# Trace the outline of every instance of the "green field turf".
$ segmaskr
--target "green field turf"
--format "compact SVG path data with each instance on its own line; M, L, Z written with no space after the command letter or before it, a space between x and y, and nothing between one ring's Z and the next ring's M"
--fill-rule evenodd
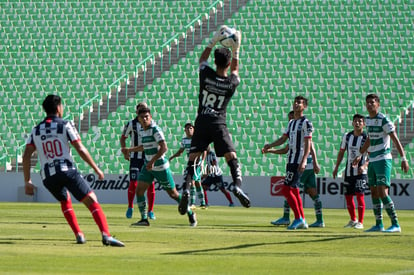
M326 228L290 231L283 227L272 226L269 222L281 215L282 209L260 208L253 207L249 209L214 206L206 210L197 210L199 226L195 228L189 228L186 216L179 216L176 205L156 205L155 210L157 218L149 227L131 227L130 223L135 222L138 218L129 220L124 217L125 205L102 204L103 209L106 213L111 233L126 244L126 248L104 247L101 242L100 234L88 210L81 204L74 205L81 228L85 234L88 242L83 245L77 245L72 232L63 217L58 204L32 203L0 203L0 274L215 274L414 274L414 211L397 211L403 232L399 234L367 233L353 229L342 228L350 220L345 209L324 209ZM366 209L365 227L369 228L374 222L372 210ZM314 221L313 209L304 209L309 223ZM389 227L389 220L385 213L385 226ZM137 218L137 209L134 214Z

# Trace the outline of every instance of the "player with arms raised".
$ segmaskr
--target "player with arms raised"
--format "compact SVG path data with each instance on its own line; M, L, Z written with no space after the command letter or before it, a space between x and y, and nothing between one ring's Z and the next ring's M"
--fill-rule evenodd
M216 66L216 70L210 67L207 61L215 44L224 38L221 30L229 27L223 26L214 36L202 53L199 62L199 84L200 82L198 115L195 121L195 128L192 140L189 158L187 166L187 175L179 208L179 212L183 215L187 212L189 193L189 187L194 174L194 163L208 147L210 143L214 143L214 148L218 157L224 156L230 168L231 175L235 186L233 192L244 207L250 207L250 201L246 194L241 190L242 177L235 149L226 124L226 109L229 102L240 82L238 73L239 67L239 52L241 40L241 34L238 30L235 34L235 40L232 47L232 52L227 48L217 48L214 52L214 61ZM230 75L227 74L230 67Z

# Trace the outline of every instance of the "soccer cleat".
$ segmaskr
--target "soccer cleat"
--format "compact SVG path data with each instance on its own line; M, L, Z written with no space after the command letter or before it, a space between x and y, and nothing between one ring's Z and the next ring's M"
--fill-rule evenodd
M355 227L358 222L356 221L351 220L348 222L349 223L345 225L344 228L351 228Z
M154 220L156 219L156 217L153 211L149 211L148 214L149 219Z
M398 225L391 225L390 227L383 231L383 232L388 233L400 233L401 231L401 227Z
M367 232L382 232L384 231L384 227L382 226L375 225L370 228L370 229L364 231Z
M318 228L324 228L325 226L324 222L318 221L314 222L314 223L309 225L309 227Z
M236 186L233 190L233 194L237 197L242 205L243 206L247 208L251 207L250 206L250 200L246 194L244 193L242 189Z
M189 195L190 195L188 190L187 190L182 193L181 199L178 206L178 210L181 215L183 215L187 213L188 209Z
M198 223L197 221L196 214L195 212L192 212L191 216L189 213L188 215L191 228L192 227L196 227Z
M141 219L141 220L135 223L131 224L131 226L150 226L150 224L148 220L149 219Z
M102 241L103 245L109 246L120 247L124 247L125 245L120 241L111 236L106 236L104 233L102 236Z
M357 223L354 227L356 229L364 229L364 227L362 223L358 222Z
M288 226L290 223L290 219L288 218L281 217L283 218L280 218L274 221L271 221L270 223L276 226Z
M207 206L204 202L204 204L200 204L200 208L203 209L207 209L208 208L208 204Z
M196 205L192 204L191 203L189 207L191 210L195 210L197 208Z
M296 229L308 229L309 227L309 225L307 224L305 219L302 219L303 222L302 225L301 225Z
M76 243L79 244L85 244L86 242L86 240L83 233L78 233L76 236Z
M134 209L129 207L126 212L126 216L128 219L132 218L133 212Z
M229 203L229 207L235 207L234 203Z
M288 230L305 229L306 229L305 224L306 224L302 218L298 218L300 219L295 219L292 223L292 224L287 227Z

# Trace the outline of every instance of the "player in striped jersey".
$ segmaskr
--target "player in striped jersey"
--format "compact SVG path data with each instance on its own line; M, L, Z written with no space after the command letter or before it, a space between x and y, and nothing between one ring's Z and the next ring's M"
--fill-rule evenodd
M168 159L164 156L168 149L162 129L152 120L152 116L149 108L141 108L138 112L138 118L142 128L139 133L141 140L141 145L129 148L126 149L128 153L142 151L145 153L145 162L141 171L138 177L138 183L136 191L137 202L141 215L141 220L131 225L139 226L149 226L147 211L147 204L145 198L145 192L154 179L164 188L170 197L180 203L181 197L176 188L174 180L170 169ZM197 225L196 214L187 206L187 213L191 227L195 227Z
M407 173L409 169L409 165L405 155L404 150L396 133L394 124L383 114L379 112L380 102L378 95L374 94L370 94L366 96L366 107L369 114L366 118L366 125L368 137L366 142L357 154L353 164L355 167L359 162L362 154L369 151L368 178L368 184L370 188L374 214L376 220L376 224L365 232L374 232L383 231L390 233L401 232L401 228L399 224L394 204L388 193L390 187L391 181L392 158L390 144L390 138L401 157L401 168L403 172ZM391 220L391 225L388 229L384 230L382 211L383 206Z
M224 195L228 199L230 208L235 206L233 202L229 191L225 188L222 174L222 170L219 165L217 156L216 156L215 152L208 147L205 161L206 165L203 171L204 174L202 183L204 191L206 203L208 205L207 189L209 189L214 183Z
M307 193L314 203L314 207L316 219L314 223L310 224L309 227L317 227L321 228L325 227L322 211L322 202L317 191L316 187L316 174L318 174L320 170L320 167L318 163L315 148L312 141L310 152L307 159L307 164L305 169L303 173L300 178L300 182L303 187L304 192ZM290 225L290 208L286 199L284 202L284 207L283 216L277 220L271 221L271 224L278 226L283 225L281 226ZM262 153L286 154L289 152L289 145L286 145L286 147L282 149L270 149L266 151ZM288 117L290 122L294 118L294 111L290 111Z
M126 212L126 218L132 218L133 212L133 201L135 197L138 177L144 163L144 152L133 152L129 154L126 148L126 140L129 136L131 139L131 147L140 146L140 139L138 135L140 129L142 128L138 120L138 117L132 120L128 121L126 125L124 126L120 140L121 150L126 160L130 161L129 174L130 180L128 190L128 208ZM153 211L155 198L155 185L153 182L148 188L147 192L148 206L148 217L151 219L155 219L155 215ZM138 115L139 108L148 107L146 103L142 102L136 105L136 113Z
M347 152L347 159L344 176L345 188L345 197L348 211L350 216L350 220L345 228L363 229L363 222L365 210L365 203L364 194L366 189L366 185L368 180L367 175L367 170L368 162L367 155L365 152L357 166L353 167L352 162L358 152L366 141L367 137L366 133L363 131L365 124L364 116L358 114L354 114L352 123L353 129L354 130L344 134L337 157L336 165L333 171L333 179L337 177L339 166L343 159L345 152ZM356 218L354 196L356 196L358 207L358 221Z
M285 184L283 190L284 195L290 207L293 211L296 219L287 228L291 230L294 229L306 229L308 226L305 219L302 202L299 191L300 179L306 168L307 163L307 159L311 149L313 126L311 122L302 114L307 107L307 99L301 95L294 98L293 108L294 114L294 119L290 120L284 134L279 139L272 143L266 144L262 150L264 154L273 147L283 145L288 139L289 141L288 162L286 166L286 171Z
M34 187L32 183L30 174L31 164L31 158L34 152L37 151L41 166L41 177L44 185L56 199L60 202L62 211L64 216L75 235L78 244L86 243L84 235L80 229L72 204L70 192L79 201L85 204L91 213L102 234L102 244L121 247L125 245L111 236L108 227L107 220L94 192L77 170L71 155L69 143L74 147L82 159L92 167L101 181L104 177L104 174L95 163L88 151L81 142L80 137L73 123L62 119L63 113L63 109L61 97L56 95L48 95L43 102L42 106L47 115L45 119L34 127L27 141L23 156L23 167L25 186L25 193L28 195L34 195Z
M201 184L201 169L203 161L203 158L200 158L198 165L195 166L196 171L193 176L193 179L191 183L190 194L190 208L195 209L196 195L200 201L200 208L205 209L206 205L203 188ZM190 123L186 123L184 128L186 136L182 138L180 149L168 159L170 161L175 158L180 156L185 150L188 158L190 152L191 142L194 131L194 126ZM186 177L186 174L184 174L184 182Z

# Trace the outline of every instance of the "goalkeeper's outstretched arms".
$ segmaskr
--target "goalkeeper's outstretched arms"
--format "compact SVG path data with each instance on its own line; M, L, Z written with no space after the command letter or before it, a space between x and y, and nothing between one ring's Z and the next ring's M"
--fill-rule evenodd
M241 33L238 29L235 34L235 39L236 37L234 44L232 48L232 59L230 69L231 73L234 74L238 75L239 71L239 58L241 42Z
M220 31L224 28L227 28L227 26L223 25L216 31L206 47L202 53L199 60L199 64L200 64L208 60L209 57L212 50L217 43L218 42L225 37L222 33L222 31Z

